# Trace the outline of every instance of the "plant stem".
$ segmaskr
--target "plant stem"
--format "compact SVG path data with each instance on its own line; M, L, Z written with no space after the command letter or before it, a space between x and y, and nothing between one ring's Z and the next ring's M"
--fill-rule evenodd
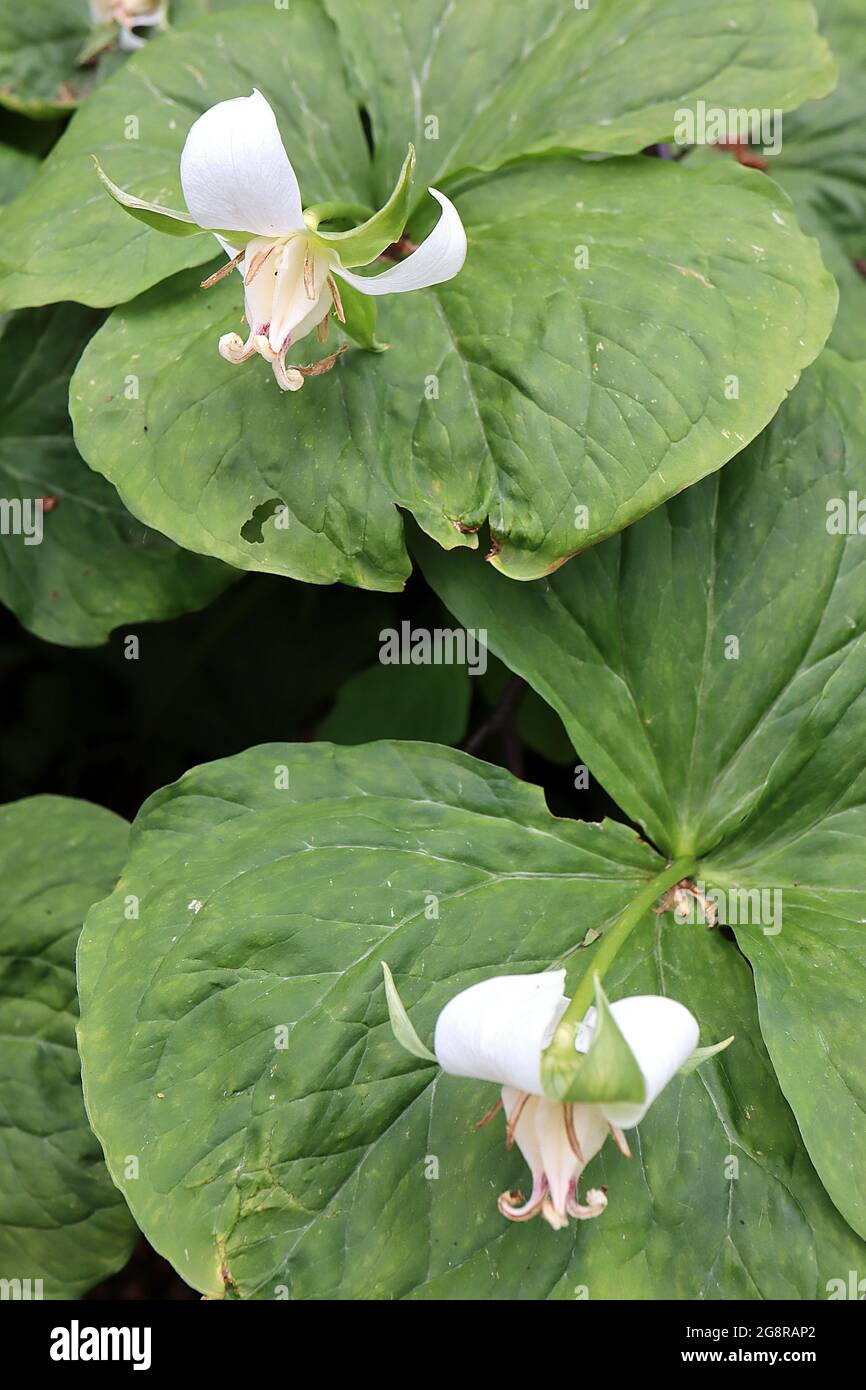
M570 1004L559 1024L550 1047L566 1045L573 1048L578 1028L594 998L594 977L601 979L638 923L659 897L681 880L690 876L696 868L695 858L685 856L675 860L640 890L609 931L605 933L576 989Z
M528 688L526 682L522 677L514 676L507 684L496 707L484 722L463 744L462 751L475 755L496 732L501 735L509 769L516 776L522 776L522 751L516 725L516 720L520 706Z

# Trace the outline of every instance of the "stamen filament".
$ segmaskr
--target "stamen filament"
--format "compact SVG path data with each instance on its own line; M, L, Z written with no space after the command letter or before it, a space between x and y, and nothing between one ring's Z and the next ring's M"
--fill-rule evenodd
M493 1120L503 1108L503 1104L501 1096L488 1111L476 1124L475 1128L479 1129L485 1126Z
M233 258L224 264L221 268L208 278L201 282L200 288L205 289L210 288L230 274L240 263L246 255L246 251L242 250Z
M327 277L327 284L330 289L333 298L335 311L341 324L345 324L346 320L340 293L335 279L332 274Z
M516 1127L527 1104L531 1097L529 1092L521 1094L516 1103L509 1118L506 1137L506 1149L510 1150L513 1147Z
M584 1157L574 1126L574 1119L573 1106L569 1104L563 1105L565 1127L567 1138L572 1152L581 1164L585 1162Z
M250 285L264 264L275 248L275 243L270 246L258 252L253 258L244 278L244 282L245 286Z

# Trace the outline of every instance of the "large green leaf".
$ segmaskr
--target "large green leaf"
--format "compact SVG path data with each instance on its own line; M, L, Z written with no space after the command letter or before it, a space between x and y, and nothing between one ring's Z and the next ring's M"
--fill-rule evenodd
M6 505L21 503L29 534L4 535L0 556L0 600L14 611L24 626L47 640L70 646L100 644L117 625L169 618L204 606L236 578L232 570L179 549L170 540L141 526L121 505L113 488L85 466L74 446L67 409L69 376L82 348L98 324L99 316L77 305L63 305L11 315L0 328L0 491ZM42 542L33 545L35 508L42 505ZM118 395L126 404L124 386L118 383Z
M825 43L817 38L813 8L802 0L736 0L719 9L701 0L608 0L581 6L562 0L460 0L437 4L394 0L372 25L366 0L324 0L341 30L349 69L373 120L379 193L389 190L410 139L418 146L420 186L436 185L468 168L492 169L524 154L568 150L628 154L673 135L676 111L703 99L709 106L790 108L827 92L834 82L834 67Z
M124 60L110 31L113 26L94 26L89 0L0 0L0 105L34 119L44 119L75 110L105 78L112 75ZM237 9L256 0L162 0L162 6L176 22L229 8ZM158 30L140 30L149 43L157 40ZM98 34L100 43L94 46L92 56L86 57L86 51Z
M866 33L860 0L817 0L821 30L830 43L839 65L839 80L836 89L821 102L810 102L785 118L781 153L769 161L769 172L793 198L802 228L820 238L824 260L839 282L841 293L840 310L830 344L848 358L866 358L866 285L852 262L866 258L866 142L864 138L863 85L866 68Z
M495 1194L525 1179L519 1154L505 1151L502 1122L475 1128L496 1093L490 1086L453 1080L402 1051L391 1034L379 960L388 961L421 1040L429 1043L438 1010L457 990L493 972L540 970L559 957L579 976L593 952L574 949L589 927L602 933L664 864L621 825L583 825L551 818L537 793L495 768L430 745L377 744L349 751L322 745L271 745L194 771L150 800L135 824L132 853L117 893L90 913L78 958L83 1013L79 1033L89 1111L113 1171L149 1239L204 1293L266 1298L462 1298L605 1297L823 1297L828 1280L855 1268L863 1248L835 1212L813 1174L759 1038L747 966L732 943L698 928L669 927L647 913L616 963L610 994L669 990L698 1012L708 1042L735 1030L738 1044L697 1073L675 1081L644 1123L632 1164L608 1146L589 1174L609 1187L610 1208L599 1221L556 1236L540 1223L510 1226L496 1213ZM140 1179L124 1184L122 1155L140 1155ZM140 918L126 921L122 904L130 893L140 899Z
M862 1179L866 1127L863 1063L866 1047L861 983L866 953L862 800L866 759L866 590L863 583L866 517L856 511L866 493L866 368L827 351L762 437L724 472L662 508L623 536L573 562L548 581L516 590L466 555L448 557L418 538L427 576L462 623L487 629L490 646L555 706L588 765L625 810L665 852L709 856L699 872L723 886L780 888L784 929L765 933L763 922L737 927L755 969L764 1035L814 1161L838 1208L866 1233L866 1195ZM845 531L838 535L835 520L844 512Z
M85 802L38 796L0 809L0 981L0 1227L0 1279L25 1281L42 1280L46 1298L75 1298L125 1263L137 1233L121 1196L112 1184L85 1115L75 1041L77 1007L74 966L77 937L87 908L112 889L123 863L129 827L119 817Z
M0 104L30 117L43 118L74 109L95 84L98 69L95 63L81 68L77 61L92 30L89 0L32 0L28 3L19 3L15 0L0 0Z
M23 117L4 111L0 111L0 209L13 200L37 171L41 160L59 134L60 122L35 124Z
M207 17L160 37L137 54L85 104L24 194L8 212L0 252L0 309L36 305L67 298L99 306L123 302L175 271L211 259L215 243L208 234L178 240L143 227L115 205L100 184L91 159L94 154L115 182L135 196L169 207L183 207L178 159L192 121L213 103L260 88L273 104L307 204L334 198L370 204L372 191L368 154L358 109L347 96L335 33L316 0L294 0L287 11L270 6Z
M426 574L447 606L466 625L487 629L490 647L545 696L561 715L575 746L619 804L665 852L703 854L741 830L752 846L811 823L814 810L828 810L851 783L855 730L866 715L866 700L857 700L866 677L863 632L866 621L862 535L830 535L828 502L856 490L866 498L866 435L863 422L866 368L826 352L761 437L724 471L674 500L620 537L577 558L548 580L531 586L511 586L468 553L450 556L417 540Z
M386 737L426 741L455 745L460 743L466 732L473 682L464 665L388 665L376 664L350 678L340 690L334 707L317 732L325 740L354 745Z
M719 849L704 870L707 878L729 889L754 890L772 884L779 892L781 930L777 934L745 925L737 927L738 942L754 967L762 1027L781 1085L797 1116L813 1162L840 1211L855 1229L866 1235L866 1029L864 1025L864 985L866 981L866 817L862 803L862 758L850 789L816 825L797 834L775 852L751 854L745 842Z
M477 545L476 531L490 517L495 565L514 578L533 578L554 568L571 554L618 530L723 463L764 426L829 332L836 291L812 243L799 234L788 199L767 179L723 160L697 174L662 160L637 159L590 164L541 160L483 181L458 199L471 242L467 267L451 285L383 301L378 333L393 349L384 355L352 350L332 372L289 398L280 394L264 361L233 367L216 356L219 335L236 327L242 299L239 276L201 293L197 274L175 279L117 311L88 347L73 381L71 399L78 445L90 464L113 482L131 511L183 545L234 564L317 582L338 580L384 589L399 588L410 568L394 503L407 508L443 546ZM135 344L141 399L131 407L116 396ZM574 269L577 238L589 248L590 268Z
M2 144L0 148L0 208L12 200L39 168L39 157L30 151L12 145Z
M616 0L582 13L559 0L507 1L463 0L444 6L442 13L402 0L372 26L366 4L332 6L343 29L343 50L319 0L292 0L290 7L208 17L149 44L89 101L16 211L16 255L0 260L0 307L19 307L67 297L100 306L125 301L175 271L208 259L207 237L174 243L129 225L95 185L90 158L95 153L114 181L140 198L178 207L178 157L191 122L205 107L258 86L273 103L307 204L334 199L374 205L390 193L412 139L420 149L419 200L429 181L469 167L494 167L533 150L583 149L628 153L671 133L674 110L696 97L787 108L829 90L835 71L806 0L766 0L759 12L749 0L736 0L721 17L699 0ZM349 84L373 111L379 159L376 190L357 108L348 96ZM441 120L440 142L426 139L428 113ZM139 121L139 139L128 138L130 116ZM82 246L99 245L99 256L82 256Z

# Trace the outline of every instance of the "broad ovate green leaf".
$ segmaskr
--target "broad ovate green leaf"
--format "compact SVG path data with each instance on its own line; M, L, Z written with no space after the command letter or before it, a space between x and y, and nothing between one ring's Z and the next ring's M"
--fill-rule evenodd
M324 0L341 32L348 70L372 118L380 194L390 189L410 139L418 146L420 186L439 183L472 168L494 169L526 154L566 150L629 154L673 135L677 112L703 100L710 106L788 109L831 90L836 72L826 42L818 37L813 8L803 0L735 0L718 9L700 0L610 0L578 4L564 0L456 0L440 5L394 0L372 25L366 0Z
M101 21L89 0L0 0L0 106L41 121L72 112L106 79L121 67L129 52L120 48L120 25ZM154 0L153 11L178 23L227 8L238 9L246 5L261 4L261 0ZM154 43L165 27L151 23L136 30L137 35L148 43Z
M202 110L257 86L273 104L307 204L333 200L377 206L393 189L411 142L419 153L416 205L425 208L426 188L469 169L498 167L528 154L567 150L627 154L672 134L676 112L699 99L784 110L829 91L836 72L807 0L732 0L722 16L699 0L613 0L582 10L560 0L454 0L437 13L429 6L401 0L371 25L369 6L356 0L293 0L288 7L257 6L233 13L209 14L148 44L87 102L16 212L17 254L0 260L0 307L23 307L67 297L100 306L125 301L168 275L207 258L197 239L160 242L157 234L142 232L96 198L89 158L94 154L118 185L140 199L178 208L178 158L187 130ZM372 168L358 113L362 105L372 114L377 164ZM82 256L81 247L99 244L99 257Z
M834 91L821 102L811 102L785 118L782 148L779 157L769 161L770 173L793 198L802 227L820 238L824 259L841 287L840 309L830 344L849 359L866 359L866 285L854 262L866 260L866 155L863 138L862 84L866 57L866 37L862 9L857 0L817 0L821 30L829 42L839 66L839 81Z
M99 645L118 625L166 619L204 606L236 579L232 569L179 549L165 537L144 527L123 508L114 489L85 466L73 443L67 407L69 374L101 317L77 305L60 305L10 315L0 327L0 476L4 530L0 555L0 600L14 612L24 626L46 640L69 646ZM127 402L136 389L133 362L125 384L118 384L118 398Z
M78 60L93 28L89 0L34 0L20 5L13 0L3 0L0 4L0 105L33 118L45 119L74 109L93 87L97 78L97 63L80 66Z
M340 689L334 707L319 727L319 736L324 740L351 745L374 741L381 738L402 738L457 745L465 737L474 682L465 667L453 665L388 665L376 664L351 677Z
M70 391L77 443L88 462L114 484L132 513L184 546L234 564L317 582L340 580L372 588L399 589L409 571L397 503L443 546L477 545L477 532L489 518L494 566L515 579L537 578L724 464L765 425L823 343L835 312L836 289L812 242L799 233L789 200L765 177L722 160L699 172L661 160L638 159L597 163L538 161L481 181L457 199L470 241L468 262L456 280L432 290L380 299L378 336L392 346L384 355L351 350L333 371L287 399L278 392L266 363L231 366L216 355L220 334L237 328L243 297L238 275L200 292L197 274L179 277L115 312L84 354ZM131 409L115 395L134 353L141 397ZM263 508L271 519L252 543L246 537L247 522ZM297 348L300 364L317 356L308 339Z
M460 622L487 628L489 645L554 705L593 773L663 852L695 856L697 877L724 893L727 918L754 967L763 1035L815 1166L838 1208L858 1231L866 1234L866 1192L862 1180L866 1101L862 1078L866 1039L860 984L866 960L862 799L866 740L866 433L866 367L827 351L761 437L721 474L682 495L616 540L574 561L546 582L516 590L466 555L448 557L418 538L426 573Z
M0 1117L0 1271L5 1297L76 1298L124 1265L137 1234L122 1197L110 1179L85 1114L75 1040L77 1005L75 974L76 943L84 916L92 903L112 891L124 859L129 826L113 814L87 803L58 797L40 796L0 808L0 982Z
M542 1223L505 1223L495 1197L527 1179L519 1153L505 1149L502 1119L478 1129L497 1089L447 1076L404 1051L393 1036L380 962L386 960L416 1037L430 1039L439 1010L459 990L492 974L532 972L560 962L578 979L622 912L665 871L665 862L623 826L583 825L551 817L537 792L495 768L433 745L380 743L347 751L327 745L269 745L196 770L150 799L135 824L129 861L115 895L91 911L78 954L82 1017L79 1034L89 1112L112 1169L148 1239L203 1293L246 1298L818 1298L863 1252L815 1178L761 1042L747 965L733 943L700 927L682 927L646 911L605 982L608 994L669 993L696 1013L708 1042L736 1032L737 1043L690 1076L675 1078L640 1126L631 1162L608 1144L589 1171L589 1183L608 1187L609 1208L599 1220L556 1234ZM139 1180L124 1180L123 1155L140 1157ZM123 917L129 893L141 903L137 921ZM597 944L574 950L589 928Z

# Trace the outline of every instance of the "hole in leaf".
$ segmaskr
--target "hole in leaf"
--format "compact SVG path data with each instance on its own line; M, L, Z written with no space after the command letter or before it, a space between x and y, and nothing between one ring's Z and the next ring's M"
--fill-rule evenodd
M240 533L242 539L251 544L262 544L264 539L263 530L265 525L278 511L287 505L280 499L275 497L257 506L250 517L241 528Z

